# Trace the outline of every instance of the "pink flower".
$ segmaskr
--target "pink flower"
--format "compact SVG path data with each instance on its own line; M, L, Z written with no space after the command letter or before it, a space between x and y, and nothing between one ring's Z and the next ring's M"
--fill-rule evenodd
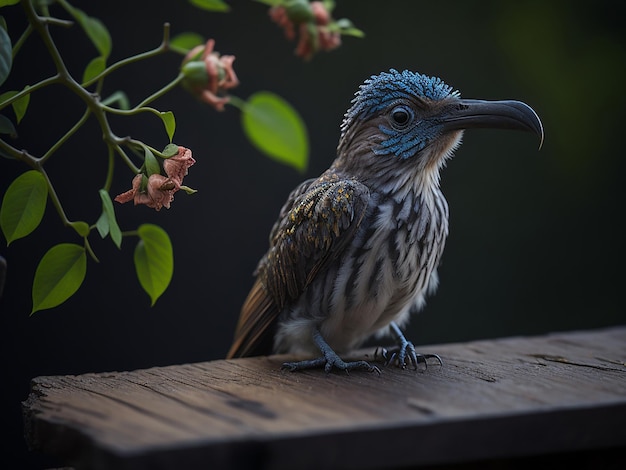
M178 154L167 159L163 163L164 170L167 175L176 185L176 190L180 189L183 179L188 173L188 168L192 166L195 162L195 159L193 159L191 150L181 146L180 145Z
M223 94L228 90L237 86L239 81L233 69L234 55L221 55L214 51L215 40L209 39L205 46L197 46L188 52L183 62L182 70L185 75L184 85L188 88L199 98L219 111L223 110L225 105L229 100L228 96Z
M295 31L294 24L289 17L287 10L285 6L280 5L278 6L272 7L269 11L270 18L282 28L284 29L286 38L289 40L293 40L295 37Z
M163 166L167 177L160 174L153 174L148 177L144 188L142 191L142 184L146 176L142 173L136 175L133 179L131 189L115 197L115 201L121 203L125 203L133 200L135 205L143 204L158 211L163 207L170 208L170 205L174 198L174 193L180 189L183 179L188 173L188 168L195 163L190 149L180 146L178 154L164 161Z
M294 26L298 25L299 38L295 54L309 61L318 50L328 51L337 48L341 43L340 33L336 31L331 31L328 27L332 20L331 16L322 1L314 1L309 4L310 10L303 10L300 3L294 4L294 7L280 5L270 8L270 18L284 29L287 39L292 40L296 37Z

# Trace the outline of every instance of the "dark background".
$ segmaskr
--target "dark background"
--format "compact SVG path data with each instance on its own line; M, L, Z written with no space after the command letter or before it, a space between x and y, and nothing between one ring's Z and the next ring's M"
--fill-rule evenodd
M440 272L441 287L422 313L412 321L408 336L419 345L625 324L623 222L623 117L626 76L625 4L620 2L475 2L339 1L335 17L348 17L367 34L365 39L345 38L341 48L304 63L293 55L294 43L287 43L280 28L269 21L264 4L237 1L229 14L208 14L182 1L75 2L107 25L114 41L111 62L158 46L164 21L170 21L173 34L191 30L216 39L216 50L236 55L235 67L242 84L233 92L242 99L259 90L275 91L295 106L307 122L311 146L311 161L305 175L265 158L244 139L235 107L219 114L178 88L154 105L175 112L178 125L174 141L192 149L197 162L184 182L200 191L194 197L178 193L171 209L157 213L145 207L116 206L121 229L130 230L145 222L157 223L169 232L175 249L175 271L171 286L152 309L136 278L132 262L135 240L125 238L121 252L96 234L90 239L101 263L88 262L87 278L78 293L60 307L30 316L30 289L37 262L54 243L81 241L69 229L64 229L50 203L41 226L28 237L0 247L9 267L4 295L0 300L0 340L3 369L2 423L9 436L3 440L3 460L19 459L23 468L50 465L25 449L19 403L27 397L30 377L133 369L215 359L225 356L242 302L252 282L252 272L267 246L267 234L288 192L304 178L319 175L333 160L342 116L359 84L372 74L392 68L414 70L440 77L468 98L523 100L533 106L543 120L547 139L538 153L538 140L529 134L483 130L466 133L463 145L442 175L442 185L451 209L451 231ZM106 156L97 126L92 122L46 165L70 218L94 222L101 208L97 190L104 180ZM34 94L16 144L39 156L81 116L81 103L61 87ZM170 54L120 70L106 81L104 96L122 88L134 104L176 76L181 57ZM0 91L19 89L55 72L39 38L33 34L15 61L13 74ZM72 72L80 79L85 64L97 54L78 29L53 28L53 34ZM111 119L115 133L131 135L161 149L168 141L157 118L146 115L133 119ZM0 195L27 166L13 160L0 159ZM7 19L11 37L16 41L25 23L19 6L0 10ZM131 174L118 160L113 195L130 188Z

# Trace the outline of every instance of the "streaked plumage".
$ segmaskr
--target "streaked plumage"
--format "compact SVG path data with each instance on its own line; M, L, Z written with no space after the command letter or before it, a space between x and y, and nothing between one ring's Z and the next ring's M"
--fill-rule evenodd
M305 181L291 193L270 234L270 248L258 265L255 282L242 310L229 357L276 353L291 353L312 356L323 354L319 360L286 364L291 370L315 366L373 369L366 362L344 364L333 352L342 353L359 346L372 335L390 333L390 325L405 325L411 312L418 311L424 306L426 296L436 289L438 281L436 272L448 233L448 205L439 187L439 170L460 143L463 129L471 127L499 127L533 131L544 137L541 123L532 109L519 101L491 102L461 99L459 94L439 79L407 71L391 71L370 78L362 85L344 119L336 158L331 167L318 178ZM415 366L417 361L413 346L402 338L399 365L405 367L405 353Z

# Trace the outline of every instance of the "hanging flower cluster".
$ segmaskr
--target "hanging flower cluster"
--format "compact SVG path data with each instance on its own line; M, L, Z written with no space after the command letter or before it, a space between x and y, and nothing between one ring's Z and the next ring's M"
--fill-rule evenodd
M221 55L214 50L215 43L214 39L209 39L204 46L197 46L189 51L182 63L182 71L185 76L182 84L197 97L221 112L230 99L226 92L238 85L239 81L233 68L234 55Z
M316 52L333 50L341 45L341 35L364 36L361 31L353 27L349 20L343 19L335 21L330 14L335 3L330 1L288 0L273 2L269 12L270 18L283 29L288 40L294 40L298 35L298 43L295 51L296 55L306 60L310 60Z
M137 174L133 179L131 189L115 197L115 201L121 203L125 203L133 200L135 205L143 204L158 211L163 207L169 209L170 205L174 198L174 193L181 189L183 179L188 173L188 168L192 166L195 162L192 156L191 150L181 146L178 146L178 154L164 160L163 166L166 176L157 173L147 176L143 173Z

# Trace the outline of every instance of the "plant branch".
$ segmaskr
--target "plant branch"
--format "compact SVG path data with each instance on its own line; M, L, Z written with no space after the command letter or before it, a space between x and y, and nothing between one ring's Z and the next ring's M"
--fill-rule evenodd
M0 104L0 110L11 104L15 101L21 98L26 95L30 94L39 89L54 83L61 83L63 78L58 74L53 76L52 76L24 89L1 103Z
M33 2L26 0L21 2L28 20L33 27L40 35L54 63L58 74L67 79L72 79L61 56L48 30L48 24L51 18L41 17L38 15L34 8Z
M61 219L64 226L70 226L71 223L66 214L63 208L60 200L49 177L47 173L43 167L39 165L38 169L45 178L48 189L48 195Z
M113 144L112 147L120 156L127 165L135 174L139 173L140 169L136 167L130 158L126 153L119 143L123 139L118 139L117 143Z
M93 113L99 123L102 130L104 140L108 143L113 143L116 137L111 129L105 113L100 104L97 95L91 93L81 86L71 75L67 69L53 40L43 18L37 15L31 2L29 1L23 1L22 3L26 12L26 16L33 27L40 35L48 51L51 56L57 70L57 75L56 80L72 91L76 95L84 101L86 105ZM19 94L11 98L14 100Z
M92 248L88 240L88 237L84 237L84 245L86 250L90 255L94 261L98 263L100 262L98 258Z
M31 155L25 150L19 150L6 142L0 138L0 151L5 154L22 162L25 163L34 169L39 170L39 164L38 160L35 156Z
M40 159L41 164L45 163L62 145L85 123L91 114L91 109L87 108L81 118L76 122L72 128L67 131L66 134L57 141Z
M31 26L30 22L18 40L14 45L12 51L12 57L15 58L20 49L32 32L33 30L32 24Z
M107 146L108 152L108 157L107 174L103 188L108 192L112 184L114 169L115 158L114 157L114 148L110 145Z
M52 17L48 16L44 16L40 17L42 22L47 25L60 26L68 28L74 25L74 22L70 20L66 20Z
M86 88L97 82L111 73L124 66L150 58L161 54L169 50L169 31L170 27L169 23L165 23L162 42L158 47L152 50L123 59L109 66L98 75L83 83L82 86Z
M142 101L142 102L135 107L135 109L142 108L165 94L170 91L178 85L184 78L184 74L180 73L177 77L168 84Z

